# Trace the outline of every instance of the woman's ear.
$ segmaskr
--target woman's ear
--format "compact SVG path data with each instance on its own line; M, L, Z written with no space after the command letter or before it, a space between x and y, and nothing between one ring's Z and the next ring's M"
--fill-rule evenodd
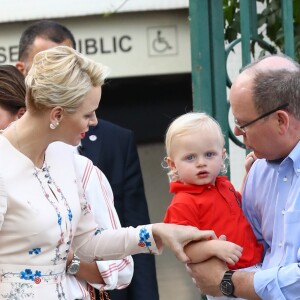
M61 121L63 117L63 108L59 106L57 106L51 109L50 118L50 122L54 124L59 124Z

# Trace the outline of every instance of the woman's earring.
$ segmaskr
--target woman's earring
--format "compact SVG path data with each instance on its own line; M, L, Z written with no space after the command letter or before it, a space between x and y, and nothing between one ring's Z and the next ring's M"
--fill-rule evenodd
M50 129L54 130L55 129L56 129L59 124L60 123L55 123L57 124L50 123L50 126L49 124Z

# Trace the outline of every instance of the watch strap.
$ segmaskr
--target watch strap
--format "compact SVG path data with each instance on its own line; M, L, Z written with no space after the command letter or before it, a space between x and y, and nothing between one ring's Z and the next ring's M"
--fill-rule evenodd
M230 298L237 298L234 294L234 286L232 280L233 273L236 271L230 270L229 270L225 272L222 280L220 285L222 293L226 296ZM221 287L225 285L224 284L228 287L230 287L230 291L227 287L226 291L223 290L225 289Z

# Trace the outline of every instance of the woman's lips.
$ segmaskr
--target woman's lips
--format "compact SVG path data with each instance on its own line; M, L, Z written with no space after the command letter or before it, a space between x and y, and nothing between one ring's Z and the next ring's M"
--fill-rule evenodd
M81 133L82 140L83 139L84 139L86 134L85 133Z

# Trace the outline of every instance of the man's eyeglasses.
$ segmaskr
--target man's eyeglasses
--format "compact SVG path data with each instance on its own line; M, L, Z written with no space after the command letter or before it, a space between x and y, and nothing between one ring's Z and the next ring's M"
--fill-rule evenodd
M270 111L265 113L251 121L246 123L247 124L241 125L238 124L236 119L234 119L235 125L238 129L244 133L246 133L245 128L261 119L262 119L270 115L275 112L288 106L289 104L290 103L286 103L282 105L281 105Z

